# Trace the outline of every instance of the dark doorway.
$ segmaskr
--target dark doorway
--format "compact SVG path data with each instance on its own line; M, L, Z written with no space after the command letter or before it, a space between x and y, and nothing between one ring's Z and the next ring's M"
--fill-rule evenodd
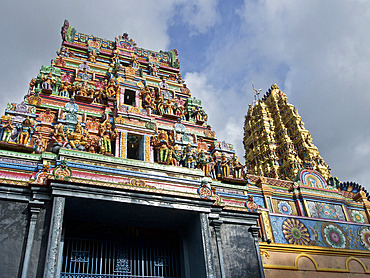
M124 99L124 104L134 106L136 105L135 96L136 96L136 92L134 90L126 89L125 88Z

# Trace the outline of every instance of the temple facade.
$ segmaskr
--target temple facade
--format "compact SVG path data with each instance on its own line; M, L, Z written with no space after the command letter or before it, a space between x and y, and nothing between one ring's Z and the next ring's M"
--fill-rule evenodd
M215 133L207 122L208 118L201 101L193 97L181 75L177 49L157 52L141 48L125 33L111 41L80 33L66 21L61 30L62 44L51 64L40 68L31 81L22 103L9 103L1 119L0 144L0 236L0 272L7 277L243 277L264 277L258 242L260 237L259 216L256 204L246 190L248 180L231 144L218 140Z
M310 133L305 128L296 108L287 102L287 96L274 84L262 98L258 99L259 91L255 89L255 101L249 107L245 120L244 144L246 153L246 167L249 173L248 194L252 196L258 205L261 218L262 238L259 245L261 252L265 277L363 277L370 274L370 256L369 195L365 188L354 182L340 182L338 178L330 176L330 169L319 154L317 147L313 145Z
M288 103L285 95L274 85L262 100L255 101L248 111L244 141L247 151L247 165L242 165L231 144L218 139L208 122L208 116L200 100L194 98L181 76L178 50L154 51L141 48L125 33L111 41L77 32L66 20L61 30L62 44L51 64L40 68L31 81L21 103L9 103L1 119L0 140L0 277L107 277L131 278L136 277L314 277L318 276L355 277L370 273L370 205L368 192L360 185L330 177L329 169L320 156L294 107Z

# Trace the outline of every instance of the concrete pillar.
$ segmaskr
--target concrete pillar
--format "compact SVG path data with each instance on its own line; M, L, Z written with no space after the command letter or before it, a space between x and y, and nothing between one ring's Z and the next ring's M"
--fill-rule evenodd
M209 223L207 215L205 213L201 213L200 217L201 223L202 236L204 251L206 268L207 276L209 278L215 278L215 274L213 265L211 247L211 238L209 228Z
M61 240L63 220L65 203L65 197L54 197L53 204L52 217L50 227L48 244L44 272L44 278L58 278L60 274L60 258L59 258L61 251Z
M22 273L21 278L27 278L28 276L28 272L31 255L32 248L34 239L36 223L37 223L38 215L44 203L39 201L30 201L29 204L30 214L31 212L29 227L26 245L25 253L23 262Z
M222 221L220 220L214 220L213 219L212 224L215 230L216 239L217 249L218 253L219 261L220 268L221 278L225 278L226 276L225 272L223 254L222 250L221 231L221 227Z
M262 264L262 260L259 247L258 237L258 233L260 228L256 226L251 226L249 229L253 237L255 246L256 253L258 261L260 274L260 277L262 278L266 277L264 275L263 265Z

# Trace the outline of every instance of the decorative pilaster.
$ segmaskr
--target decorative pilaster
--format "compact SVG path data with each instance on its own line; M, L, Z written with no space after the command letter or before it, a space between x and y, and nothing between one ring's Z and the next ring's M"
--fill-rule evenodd
M28 273L29 264L30 260L34 237L36 224L37 223L38 215L44 203L39 201L30 201L29 204L30 213L31 213L27 240L26 244L26 248L23 262L22 273L21 278L26 278L28 277L27 273Z
M123 158L127 158L127 132L121 131L120 136L120 148L121 152L120 157Z
M253 237L255 246L256 253L258 261L260 273L260 277L263 278L265 277L264 274L262 262L259 246L258 237L259 230L260 228L256 226L251 226L249 229Z
M220 220L213 220L212 223L213 226L215 231L217 248L219 260L221 276L221 278L225 278L226 276L225 272L223 254L222 250L221 231L221 224L224 223Z
M208 218L207 218L206 214L202 213L200 215L202 235L203 239L203 243L205 254L205 260L207 272L207 277L210 278L215 278L215 275L213 267L212 259L211 244L211 240L210 235Z
M63 222L64 211L65 203L65 197L54 197L53 206L52 217L50 227L48 245L47 254L44 271L44 278L58 278L59 274L60 266L58 265L59 261L58 258L60 254L62 228Z

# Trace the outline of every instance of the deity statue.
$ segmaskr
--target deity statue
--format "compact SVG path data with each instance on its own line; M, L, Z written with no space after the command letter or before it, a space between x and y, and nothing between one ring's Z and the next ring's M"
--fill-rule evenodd
M209 161L205 154L203 149L199 152L197 160L197 164L199 169L203 170L206 176L209 176Z
M5 122L2 126L3 130L3 134L2 141L7 142L9 142L10 138L11 138L14 127L13 127L11 119L9 118L6 123Z
M52 151L52 152L57 153L61 147L65 147L67 145L68 141L68 140L64 132L64 127L61 123L54 125L54 129L52 138L54 142L53 144Z
M89 54L88 62L89 61L93 63L96 63L96 59L98 56L95 50L93 49Z
M120 64L120 51L117 49L113 51L112 64L111 62L110 66L113 67Z
M160 95L157 101L156 107L157 109L157 114L162 115L165 113L164 104L164 97L161 95Z
M165 104L164 107L166 115L167 114L173 115L174 113L174 107L172 103L171 99L168 99Z
M220 165L221 169L222 177L228 177L230 173L230 162L228 158L226 157L225 153L222 153L221 158Z
M179 103L176 103L174 104L175 108L175 115L180 117L181 120L186 120L185 113L186 115L186 110L183 106L178 104Z
M100 88L95 92L94 99L95 97L95 102L101 104L106 104L107 97L106 92L104 89L105 88Z
M180 162L182 154L182 151L180 146L176 144L171 151L172 152L171 155L172 159L170 164L176 166L180 166Z
M72 87L69 81L66 81L62 82L62 83L60 87L60 96L67 97L69 97L69 91L70 91Z
M71 56L70 53L66 47L62 46L58 52L57 53L58 56L61 57L69 57Z
M193 151L190 143L189 142L185 148L184 147L183 156L184 166L188 168L192 168L194 169L196 165L196 153Z
M68 130L67 138L69 143L69 146L74 149L84 150L84 148L81 144L82 138L83 140L83 132L80 123L77 123L77 124L74 131L72 132L71 132Z
M29 93L33 91L35 86L36 86L36 78L32 78L32 79L29 84L29 92L28 90Z
M115 128L113 127L112 126L108 119L107 119L100 125L99 130L99 134L101 137L101 153L106 154L112 154L112 152L111 141L116 139L116 138L118 134Z
M243 178L243 171L244 165L243 165L239 162L239 158L234 153L233 155L232 161L231 165L233 170L233 174L234 178L240 179Z
M153 89L148 86L146 86L144 90L141 91L142 103L143 108L154 108L154 103L155 95Z
M45 149L45 143L41 134L39 134L35 139L33 143L35 151L35 153L39 153L38 154L42 153Z
M99 146L99 142L97 138L93 137L94 138L89 138L85 147L88 152L91 153L97 153L98 151Z
M158 71L159 71L155 64L151 64L150 67L150 72L152 76L156 76L158 75Z
M52 84L55 84L56 82L55 78L52 76L52 72L49 72L49 74L47 76L41 75L42 82L42 86L43 92L51 93L52 91Z
M213 158L211 157L213 156L210 156L209 161L209 175L210 175L212 179L216 179L217 178L215 168L216 163L215 162Z
M34 131L34 125L33 120L32 120L27 116L23 121L21 125L21 131L18 138L18 143L24 145L29 145L29 141L30 137Z
M202 109L197 105L191 110L192 114L195 118L196 122L202 123L208 120L208 117L206 113L205 113L203 109Z
M116 79L112 78L109 82L107 86L107 88L106 93L108 97L112 98L116 98L116 95L119 94L120 87Z
M153 143L154 147L157 151L157 159L158 163L166 164L168 163L168 159L170 152L171 146L169 138L167 132L163 130L160 130L157 136L153 138Z

